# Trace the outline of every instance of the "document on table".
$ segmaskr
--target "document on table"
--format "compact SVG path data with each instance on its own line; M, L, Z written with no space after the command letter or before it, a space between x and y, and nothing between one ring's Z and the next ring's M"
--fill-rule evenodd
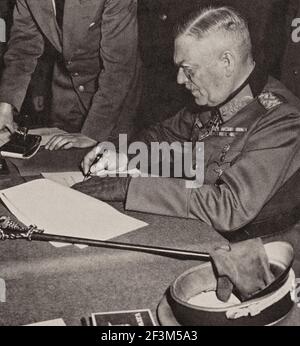
M0 133L0 146L2 146L7 143L10 139L10 135L11 135L9 131L5 129L3 130L1 130Z
M31 324L25 325L26 326L66 326L66 324L63 319L59 318L61 319L56 319L47 321L39 322Z
M78 171L76 172L77 171L73 172L57 172L41 173L43 177L47 179L67 187L70 187L77 183L83 182L85 178L82 172Z
M55 182L67 187L71 187L75 184L83 182L85 179L85 177L81 171L75 171L73 172L49 172L41 173L43 177L47 179ZM99 177L112 176L116 176L120 174L127 174L133 176L137 176L141 175L140 171L136 169L121 172L113 171L103 171L98 175Z
M107 240L137 229L147 226L146 223L121 213L106 203L54 182L46 179L39 179L24 184L0 191L0 198L10 211L22 222L26 225L37 225L38 229L43 229L45 233L58 235L92 239L99 240Z

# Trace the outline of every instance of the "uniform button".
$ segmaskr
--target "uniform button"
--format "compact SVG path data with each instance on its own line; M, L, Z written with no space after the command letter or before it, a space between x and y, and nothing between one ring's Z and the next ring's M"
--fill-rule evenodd
M69 67L72 63L72 61L70 59L68 62L67 60L67 64Z
M296 74L296 77L299 73L299 71L298 70L294 70L293 72L295 76Z
M226 145L225 145L222 151L223 153L227 153L230 149L231 146L228 144Z
M226 156L227 155L223 154L220 159L221 162L224 163Z
M162 14L158 17L163 21L166 21L168 17L166 14Z
M84 86L82 85L80 85L78 89L80 92L84 92L85 90Z
M78 74L80 73L76 72L71 75L74 77L78 77L80 75Z

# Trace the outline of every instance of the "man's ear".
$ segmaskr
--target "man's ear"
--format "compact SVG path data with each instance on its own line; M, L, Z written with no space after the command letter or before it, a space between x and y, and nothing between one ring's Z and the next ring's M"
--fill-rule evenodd
M221 57L221 62L223 66L225 74L226 77L230 77L233 75L235 68L235 58L231 51L224 51Z

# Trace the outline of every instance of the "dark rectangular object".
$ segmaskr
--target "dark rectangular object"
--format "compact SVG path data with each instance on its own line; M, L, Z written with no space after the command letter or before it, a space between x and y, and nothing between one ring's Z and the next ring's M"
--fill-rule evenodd
M23 135L16 133L11 136L11 140L0 148L0 152L3 157L19 158L23 159L27 159L35 155L40 147L41 141L41 136L35 135Z

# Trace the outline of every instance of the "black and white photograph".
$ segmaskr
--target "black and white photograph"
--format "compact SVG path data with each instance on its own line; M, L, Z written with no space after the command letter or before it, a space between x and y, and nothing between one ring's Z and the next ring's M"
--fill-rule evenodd
M97 342L133 344L139 342L201 342L201 327L282 326L300 326L300 0L0 0L0 326L76 326L88 331L97 330Z

